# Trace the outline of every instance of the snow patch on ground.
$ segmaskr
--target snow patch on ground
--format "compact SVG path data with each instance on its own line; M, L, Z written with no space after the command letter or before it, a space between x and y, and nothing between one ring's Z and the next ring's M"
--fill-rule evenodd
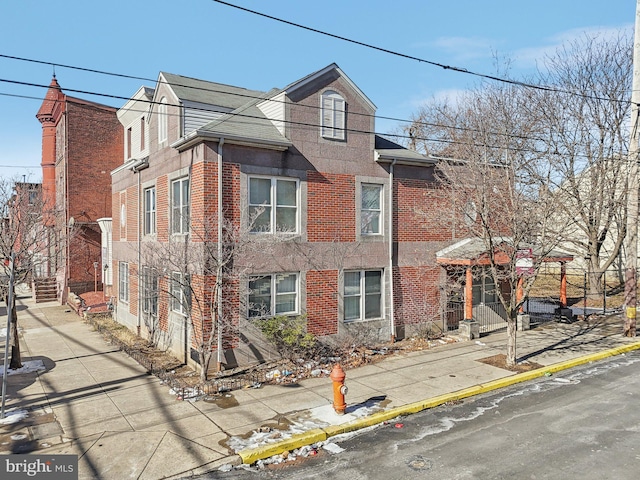
M8 376L35 372L42 371L46 370L46 369L42 360L34 360L22 362L23 364L22 368L18 369L8 369ZM4 366L0 364L0 376L4 376Z
M0 420L0 425L7 425L14 424L22 420L28 416L28 412L25 410L11 410L5 412L5 418Z

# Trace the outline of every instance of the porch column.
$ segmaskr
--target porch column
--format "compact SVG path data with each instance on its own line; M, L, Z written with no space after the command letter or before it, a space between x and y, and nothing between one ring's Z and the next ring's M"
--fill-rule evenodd
M560 308L566 308L567 304L567 288L566 267L566 263L561 261L561 272L560 295Z
M516 300L518 303L522 301L524 294L523 288L523 284L524 280L523 277L519 277L517 284L516 296ZM524 305L521 305L518 310L519 314L524 312Z
M459 336L467 340L472 340L480 337L480 329L479 322L473 320L473 278L472 267L470 266L466 268L465 299L464 320L459 323Z
M471 267L467 267L466 270L465 296L465 314L464 319L470 321L473 319L473 278L472 271Z

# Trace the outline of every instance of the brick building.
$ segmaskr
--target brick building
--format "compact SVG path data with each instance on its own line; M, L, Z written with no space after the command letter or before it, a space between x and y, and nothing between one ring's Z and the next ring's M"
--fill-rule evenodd
M38 273L40 277L55 279L57 298L65 303L69 291L79 294L102 287L101 236L98 219L111 216L111 179L110 172L122 163L123 130L116 116L116 108L68 96L62 90L54 75L41 107L36 116L42 125L42 193L47 212L45 222L51 231L47 259Z
M232 366L266 359L274 353L260 339L251 318L266 315L305 315L308 332L324 337L384 340L401 338L427 321L442 318L440 286L444 272L436 262L436 252L457 240L445 192L435 177L436 162L375 134L375 105L334 63L281 89L254 91L160 72L155 89L142 88L117 112L124 132L122 164L113 171L113 219L112 266L118 321L143 334L152 335L186 361L198 361L195 338L199 330L205 330L225 318L235 327L218 338L219 362ZM196 260L185 260L186 270L181 270L167 253L159 263L149 252L166 252L173 243L192 256L210 247L221 250L224 233L236 229L235 245L249 245L224 268L243 272L221 287L225 301L217 314L204 313L198 293L212 291L217 277L208 264L196 269ZM180 288L187 272L190 280L188 292Z

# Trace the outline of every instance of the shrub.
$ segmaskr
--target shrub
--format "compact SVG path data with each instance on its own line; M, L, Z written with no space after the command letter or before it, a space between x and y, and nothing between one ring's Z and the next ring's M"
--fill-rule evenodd
M259 319L255 322L269 342L273 344L281 355L288 356L313 348L316 343L316 339L314 335L306 332L306 315L293 317L281 315L279 316Z

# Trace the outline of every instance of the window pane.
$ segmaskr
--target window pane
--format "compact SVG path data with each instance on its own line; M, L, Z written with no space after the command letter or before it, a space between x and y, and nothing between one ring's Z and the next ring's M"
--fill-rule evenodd
M360 318L360 297L344 297L344 314L345 320L354 320Z
M277 295L276 302L276 308L275 313L278 314L296 312L296 295L294 292L293 294Z
M344 277L344 295L360 295L360 272L345 272Z
M259 278L249 281L249 316L259 316L271 313L271 277L266 277L264 278Z
M249 203L252 205L271 205L271 179L254 178L250 178L250 192Z
M380 294L367 294L365 297L365 319L376 318L381 318L381 298Z
M294 181L277 180L277 206L296 206L296 182Z
M362 208L364 209L373 210L371 209L380 210L380 198L381 186L377 185L362 185Z
M376 234L380 233L380 212L364 211L361 214L361 223L362 221L361 232L363 234Z
M276 227L278 232L296 232L297 220L297 211L295 208L285 207L278 207L276 210Z
M271 207L250 207L249 211L250 219L252 220L251 231L254 232L271 232Z
M372 293L381 293L381 282L382 272L378 271L366 271L365 274L365 291L367 294Z
M286 275L278 275L276 278L276 294L296 292L297 280L297 275L293 274Z

